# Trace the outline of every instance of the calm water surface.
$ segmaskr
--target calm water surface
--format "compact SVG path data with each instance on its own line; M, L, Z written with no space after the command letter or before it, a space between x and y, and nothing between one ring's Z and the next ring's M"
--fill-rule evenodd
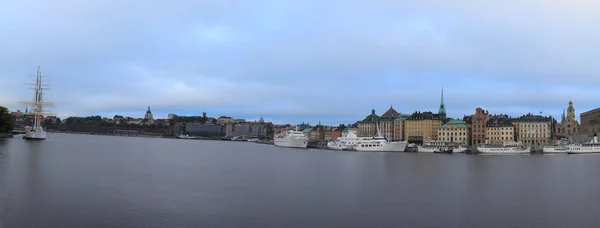
M37 142L14 139L0 140L0 228L25 227L122 227L137 228L162 227L449 227L600 227L600 156L589 155L519 156L482 156L402 153L345 152L305 149L292 149L241 142L206 141L58 134L52 134L48 140Z

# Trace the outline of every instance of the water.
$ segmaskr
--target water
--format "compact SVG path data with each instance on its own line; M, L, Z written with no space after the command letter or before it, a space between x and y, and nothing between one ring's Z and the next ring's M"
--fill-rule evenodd
M600 155L509 156L483 156L401 153L349 152L305 149L291 149L243 142L186 140L59 134L52 134L48 140L39 142L11 139L1 141L0 150L0 227L122 227L135 228L162 227L450 227L600 227L600 214Z

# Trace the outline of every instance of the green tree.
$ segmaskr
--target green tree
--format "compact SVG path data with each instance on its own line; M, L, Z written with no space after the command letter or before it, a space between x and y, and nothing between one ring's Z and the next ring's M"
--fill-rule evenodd
M0 133L12 132L14 125L14 121L12 116L8 110L7 108L0 106Z

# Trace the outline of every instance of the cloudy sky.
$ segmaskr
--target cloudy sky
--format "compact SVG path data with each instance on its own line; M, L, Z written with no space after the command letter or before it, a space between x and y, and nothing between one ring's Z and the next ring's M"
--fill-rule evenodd
M380 115L392 105L398 112L437 111L440 101L440 90L443 84L448 116L461 117L481 107L493 113L514 115L539 111L559 117L571 97L574 101L577 114L600 106L600 0L506 0L502 1L474 0L367 0L173 0L169 1L115 0L4 0L0 4L0 104L12 110L25 109L16 102L31 99L32 93L25 84L39 65L51 84L48 98L57 105L52 111L60 116L114 115L119 114L142 117L148 105L156 116L165 118L168 113L199 116L204 110L210 116L224 115L250 119L264 118L273 122L349 123L361 119L374 107Z

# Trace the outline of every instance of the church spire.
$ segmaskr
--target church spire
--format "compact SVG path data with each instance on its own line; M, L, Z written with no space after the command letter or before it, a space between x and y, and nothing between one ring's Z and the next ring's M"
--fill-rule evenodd
M441 102L440 107L438 113L442 118L446 118L446 112L444 102L443 86L442 84L441 93Z

